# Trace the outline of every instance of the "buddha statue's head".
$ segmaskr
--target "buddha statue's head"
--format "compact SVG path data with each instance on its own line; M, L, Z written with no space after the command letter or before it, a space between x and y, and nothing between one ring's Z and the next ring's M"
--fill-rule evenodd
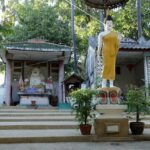
M109 14L106 18L105 23L105 30L108 31L112 31L113 29L113 20L111 16Z
M38 77L36 76L40 76L40 70L37 68L33 68L31 76Z

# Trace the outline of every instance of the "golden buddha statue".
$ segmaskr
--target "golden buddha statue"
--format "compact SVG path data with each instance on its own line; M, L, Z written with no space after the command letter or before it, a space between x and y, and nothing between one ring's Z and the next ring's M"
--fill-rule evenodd
M105 87L103 88L107 87L107 79L109 82L109 87L113 87L113 82L115 79L115 69L116 59L119 48L119 34L117 32L113 31L113 25L112 18L111 16L107 16L106 21L105 27L105 31L100 33L98 37L98 44L97 59L100 60L100 56L102 55L102 57L103 67L101 76L102 78L102 88Z

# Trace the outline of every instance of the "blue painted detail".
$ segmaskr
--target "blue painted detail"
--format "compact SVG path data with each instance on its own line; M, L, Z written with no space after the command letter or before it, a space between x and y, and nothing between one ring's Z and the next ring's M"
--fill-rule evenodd
M58 108L61 109L71 109L71 104L69 103L59 103Z

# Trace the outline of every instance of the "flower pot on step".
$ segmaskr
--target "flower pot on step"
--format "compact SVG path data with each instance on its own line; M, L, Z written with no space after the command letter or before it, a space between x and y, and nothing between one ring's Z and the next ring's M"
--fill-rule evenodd
M91 129L92 125L88 124L81 124L80 126L80 130L82 135L90 135L91 133Z
M130 124L130 128L133 135L139 135L143 134L145 124L144 126L144 122L131 122Z

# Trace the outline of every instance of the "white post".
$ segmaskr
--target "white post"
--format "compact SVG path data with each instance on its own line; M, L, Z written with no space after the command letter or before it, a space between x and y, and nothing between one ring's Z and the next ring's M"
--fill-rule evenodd
M59 96L59 102L63 102L64 100L64 88L63 84L64 78L64 61L60 61L59 66L59 94L58 92Z
M6 63L6 79L5 77L6 81L5 84L6 82L5 95L5 103L8 105L10 105L11 99L11 80L12 70L11 72L12 66L12 61L11 60L7 60Z
M144 76L146 91L146 96L149 96L149 89L148 91L150 80L150 65L149 67L150 63L150 58L149 54L145 53L147 54L144 54Z

